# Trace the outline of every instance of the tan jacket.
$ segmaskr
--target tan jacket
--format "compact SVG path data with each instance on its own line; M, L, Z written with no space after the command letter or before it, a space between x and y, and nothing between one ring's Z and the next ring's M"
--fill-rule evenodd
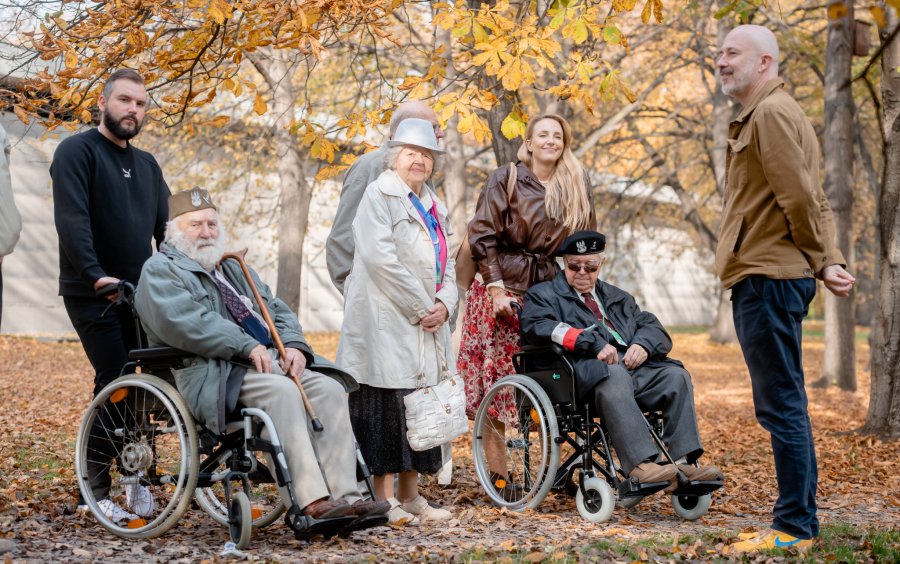
M818 143L811 123L796 101L784 91L782 79L772 79L730 125L724 208L716 257L716 269L724 287L729 288L752 274L761 274L772 279L794 279L819 276L823 268L835 264L845 265L844 258L834 244L834 228L832 211L820 184Z

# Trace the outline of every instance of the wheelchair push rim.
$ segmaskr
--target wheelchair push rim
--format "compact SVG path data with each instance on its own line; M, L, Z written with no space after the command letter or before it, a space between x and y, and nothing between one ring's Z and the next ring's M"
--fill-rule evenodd
M162 380L151 375L133 374L121 377L104 388L92 402L82 421L76 443L75 467L81 495L98 523L112 533L123 538L153 538L163 534L175 525L190 505L198 475L197 433L194 421L184 401L174 388ZM156 508L146 515L122 525L104 515L92 491L87 473L88 465L92 461L111 474L110 498L123 511L136 514L126 504L126 487L136 492L139 486L149 487ZM102 415L107 416L98 421L97 435L104 438L116 437L112 443L116 456L110 461L92 457L96 455L89 445L94 422Z
M485 395L476 413L473 431L473 456L477 477L488 497L496 504L514 510L538 507L552 487L559 460L558 430L555 412L545 392L529 376L511 375L498 380ZM485 438L499 437L499 432L492 422L492 411L497 414L496 408L508 401L513 400L517 421L516 427L506 423L501 449L502 453L499 457L487 452ZM502 484L492 479L491 462L503 458L507 474ZM504 488L513 499L507 500L498 488Z

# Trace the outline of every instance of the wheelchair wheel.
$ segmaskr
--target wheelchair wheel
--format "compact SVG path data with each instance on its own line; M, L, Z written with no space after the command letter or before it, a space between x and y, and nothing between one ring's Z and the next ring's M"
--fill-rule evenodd
M708 510L711 504L711 494L697 496L679 495L671 495L671 500L675 513L686 520L692 521L701 518Z
M186 403L174 388L159 378L149 375L133 374L121 377L106 386L91 404L82 420L76 443L75 468L82 497L98 522L112 533L123 538L140 539L158 537L174 526L189 507L197 481L199 463L196 427ZM108 473L111 481L109 497L120 509L136 514L140 511L139 519L115 522L105 515L97 504L105 498L96 499L89 480L89 474L102 477ZM128 495L137 500L147 502L141 510L128 508ZM152 504L144 496L148 491L152 498Z
M251 506L248 496L243 492L234 492L231 496L231 511L232 519L229 525L229 531L232 542L234 542L238 550L243 550L249 547L252 530Z
M611 516L615 508L615 497L611 488L607 482L600 478L592 477L585 480L584 485L584 489L588 495L583 495L580 487L576 497L576 506L581 517L587 521L594 523L602 523L608 520Z
M555 411L546 393L533 379L522 375L510 375L499 380L487 393L476 413L473 432L473 455L477 478L493 503L515 510L538 507L552 487L559 462L560 449L555 440L559 435ZM506 424L502 434L491 421L501 413L508 412L511 404L517 417L517 426ZM496 478L501 468L507 472L503 480Z
M256 483L251 479L248 499L250 504L251 525L255 528L264 528L275 522L284 513L285 508L275 483ZM228 514L223 483L219 482L207 487L195 489L194 497L198 504L214 521L223 526L228 526ZM216 467L210 469L212 473L225 472L229 469L228 462L232 451L228 451L220 458ZM265 468L262 453L249 453L256 457L257 465Z

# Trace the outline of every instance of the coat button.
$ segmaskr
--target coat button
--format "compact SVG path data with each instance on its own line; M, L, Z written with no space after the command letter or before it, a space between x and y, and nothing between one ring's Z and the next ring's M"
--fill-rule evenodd
M182 379L183 378L183 374L181 373L180 373L177 375L179 379Z
M550 241L551 239L552 238L548 235L549 236L545 236L545 241Z

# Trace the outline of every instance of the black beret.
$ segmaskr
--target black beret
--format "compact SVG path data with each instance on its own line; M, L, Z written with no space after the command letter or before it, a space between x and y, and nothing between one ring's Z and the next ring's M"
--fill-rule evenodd
M577 232L566 238L558 250L556 254L560 256L565 255L586 255L603 253L605 249L606 239L603 234L587 230L583 230Z

